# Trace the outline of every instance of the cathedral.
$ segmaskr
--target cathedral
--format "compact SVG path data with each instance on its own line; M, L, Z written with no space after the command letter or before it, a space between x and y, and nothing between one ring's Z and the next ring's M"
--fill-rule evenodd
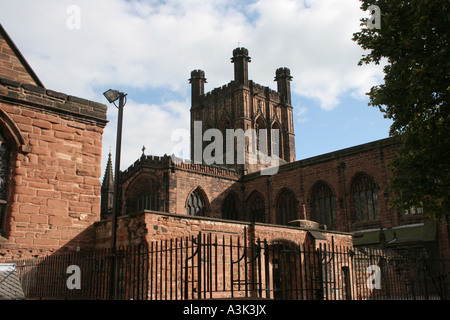
M180 159L172 155L152 156L144 154L119 175L118 205L120 218L135 216L139 211L148 214L168 214L177 217L200 217L214 221L228 222L231 230L234 223L251 223L275 229L281 227L298 227L312 221L323 232L341 232L350 234L354 245L400 248L411 247L437 251L447 251L439 244L448 242L438 241L448 234L448 228L431 219L425 218L420 207L403 212L398 212L388 206L389 195L384 192L390 175L387 165L394 156L399 145L392 137L301 160L295 159L295 139L290 89L290 83L293 79L288 68L275 69L276 90L260 85L249 78L248 64L251 60L247 49L239 47L233 50L234 80L209 92L204 93L205 70L192 70L190 80L192 98L190 112L191 140L191 159ZM114 176L110 154L102 186L101 213L103 221L109 220L112 211L114 194ZM168 236L182 235L169 228L163 228Z
M449 224L445 218L438 221L427 217L420 207L400 212L389 207L389 195L385 192L391 172L386 165L396 156L399 144L391 137L304 159L296 160L294 126L290 84L293 79L288 68L282 67L274 71L276 90L260 85L249 79L249 51L244 48L233 49L234 80L220 87L205 93L206 73L202 70L193 70L190 75L191 94L190 121L190 158L185 160L172 155L142 155L124 171L114 172L110 153L103 177L101 168L103 131L108 122L106 105L45 87L0 23L0 264L21 260L19 273L24 280L23 295L37 300L44 297L102 299L116 297L113 290L143 299L194 298L225 298L248 297L320 299L332 296L337 299L362 298L355 290L367 284L365 263L369 249L419 249L420 253L449 255ZM79 258L86 290L74 290L68 287L67 269L61 257L68 258L67 264L71 268ZM378 264L384 268L384 294L393 292L391 279L401 270L410 275L412 269L382 259ZM417 283L428 274L421 274L410 282ZM12 269L3 269L0 273L0 283L3 275ZM373 293L370 288L362 297L370 297ZM120 182L115 194L115 177ZM117 209L116 219L112 219L113 208ZM25 267L23 258L31 263Z

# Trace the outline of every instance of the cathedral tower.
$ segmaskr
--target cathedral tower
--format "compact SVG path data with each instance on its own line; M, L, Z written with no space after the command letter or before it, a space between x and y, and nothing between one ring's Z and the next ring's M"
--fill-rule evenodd
M192 88L191 125L191 159L195 162L212 163L205 160L205 156L211 155L217 165L222 165L249 173L258 171L268 166L261 161L259 150L268 156L279 156L281 164L295 161L295 147L293 121L293 109L291 103L290 81L293 79L288 68L280 68L276 70L275 77L277 84L277 91L260 85L249 79L249 63L251 59L246 48L239 47L233 50L231 61L234 66L234 80L221 87L205 93L204 84L206 83L205 72L201 70L192 70L190 81ZM238 143L236 136L227 139L227 129L233 129L235 133L245 132L245 141L243 145ZM209 129L218 129L222 135L221 144L204 133ZM220 150L223 157L215 156ZM238 145L243 149L237 150ZM272 135L278 133L277 137ZM249 135L253 132L253 136Z

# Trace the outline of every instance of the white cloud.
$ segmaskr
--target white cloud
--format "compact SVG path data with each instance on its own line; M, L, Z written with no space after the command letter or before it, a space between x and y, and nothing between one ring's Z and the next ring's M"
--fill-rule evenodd
M123 115L122 138L121 168L125 169L141 156L142 152L142 147L145 146L145 154L161 156L165 154L171 155L173 152L178 156L184 156L175 151L184 151L187 157L186 150L180 150L176 147L180 142L176 133L180 131L189 133L189 101L171 101L158 105L138 103L130 99L125 104ZM104 153L111 149L112 154L115 154L117 128L116 118L118 110L114 107L109 109L108 116L112 120L105 129L103 137L103 147Z
M360 9L360 1L350 0L309 0L306 8L302 1L288 0L280 0L275 7L272 0L261 0L252 6L252 10L258 11L260 17L255 28L255 36L252 41L252 48L256 46L261 53L252 51L257 58L264 60L254 69L269 71L280 66L285 66L289 67L294 78L293 87L293 93L316 100L320 103L321 107L327 110L335 108L339 103L341 97L349 91L366 92L377 80L380 75L381 68L367 68L363 69L356 65L364 51L352 40L353 33L360 29L360 18L365 15ZM267 74L263 77L267 79L273 74ZM271 66L261 69L260 65Z
M295 109L294 110L294 116L296 119L298 124L299 123L304 123L310 120L304 115L306 114L308 110L307 107L303 106L299 106Z
M17 0L0 3L0 19L5 27L46 86L52 89L105 103L101 93L108 88L130 89L136 92L143 91L167 90L173 93L167 101L142 103L130 95L124 119L124 141L122 162L126 168L139 156L143 143L147 148L147 153L162 154L173 149L168 128L189 129L189 85L187 80L191 70L199 68L205 71L208 80L206 91L227 83L233 78L233 68L230 62L232 51L239 44L249 49L252 61L249 67L250 78L263 85L275 87L273 80L277 67L289 67L293 76L292 94L315 100L325 110L335 109L346 94L361 98L379 78L381 68L356 66L363 51L351 40L353 32L359 30L359 19L364 15L357 0L255 0L251 1L227 0L169 0L165 1L123 0L42 0L38 1ZM110 146L114 149L116 109L112 106L108 113L109 122L104 135L104 151L108 152ZM80 29L69 29L67 23L71 16L66 10L71 4L80 8ZM295 114L304 118L304 111Z

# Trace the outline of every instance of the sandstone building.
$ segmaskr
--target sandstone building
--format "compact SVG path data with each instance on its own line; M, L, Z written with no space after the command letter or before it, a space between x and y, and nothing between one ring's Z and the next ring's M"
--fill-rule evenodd
M376 246L395 248L411 247L425 249L435 253L448 253L448 223L424 218L420 208L413 208L406 212L397 212L388 206L389 195L384 192L390 174L387 164L395 156L398 145L392 138L388 138L302 160L295 160L293 117L290 90L291 77L289 68L280 68L275 71L276 91L249 80L249 61L248 50L244 48L235 48L231 61L234 65L234 80L227 84L210 92L204 93L205 75L204 70L192 70L190 80L192 91L191 118L191 159L185 160L166 155L160 156L143 155L125 171L120 173L119 210L122 216L119 220L128 240L143 237L150 239L180 236L203 230L218 229L204 224L213 220L227 225L228 232L241 229L243 225L263 229L266 237L274 237L293 230L307 220L317 224L322 233L329 236L344 233L351 236L355 245ZM209 128L218 129L226 138L226 130L256 130L254 141L246 139L243 147L244 161L240 163L235 155L240 153L235 144L228 148L231 141L226 141L220 146L223 150L223 160L208 165L202 157L200 162L194 156L198 154L203 155L209 143L196 138L194 130L198 129L203 136ZM265 150L269 157L274 151L280 160L275 174L263 174L266 166L252 160L252 147ZM112 164L109 160L103 184L102 217L107 218L112 205ZM98 241L107 239L108 221L96 224ZM269 130L267 139L259 139L259 129L278 129L279 139L273 139ZM195 230L181 227L180 222L182 216L186 225L196 224ZM232 163L224 161L230 151L234 151Z
M242 235L248 234L269 239L287 239L299 242L334 242L350 245L366 245L390 247L415 247L448 254L448 223L424 218L419 208L404 212L397 212L388 207L388 195L384 193L390 173L386 165L395 155L397 143L389 138L301 160L295 158L293 111L290 90L291 75L288 68L278 68L274 73L277 90L262 86L249 79L249 54L246 48L236 48L233 52L234 79L224 86L204 93L205 75L204 70L192 70L190 80L192 90L191 129L201 122L201 136L213 127L226 136L229 129L256 132L254 137L245 136L243 145L223 143L222 160L233 159L232 163L207 164L195 159L196 136L192 134L191 159L185 160L166 155L156 156L143 155L124 172L120 172L118 243L137 243L207 232ZM110 216L113 203L113 180L112 163L110 158L101 184L101 141L103 129L107 123L105 105L45 88L5 30L1 26L0 69L0 176L0 253L2 260L17 257L45 255L55 251L108 247L110 240ZM278 156L279 164L275 174L266 174L267 163L260 163L255 150L263 150L269 157ZM209 145L202 140L199 150L203 152ZM265 128L268 135L263 139L261 133ZM238 153L243 153L243 161L239 162Z
M205 93L206 76L204 70L192 70L190 80L192 93L191 112L191 159L181 159L170 155L152 156L144 154L123 172L113 172L111 153L101 182L102 133L107 123L106 105L45 88L5 30L0 24L0 263L32 258L30 272L24 267L20 271L27 297L54 297L55 289L58 298L83 297L102 299L112 296L96 291L103 288L121 290L122 294L130 294L125 282L137 286L143 299L158 299L174 292L176 298L204 297L203 289L214 278L223 291L209 289L210 298L242 297L290 298L292 293L300 294L301 299L322 299L330 294L337 299L357 298L356 290L366 275L365 264L354 269L355 246L369 246L385 248L414 248L430 254L449 254L449 228L447 222L425 218L420 208L397 212L388 206L389 195L384 192L390 175L387 165L396 154L398 143L388 138L302 160L296 160L293 109L290 91L291 71L284 67L274 71L277 90L262 86L249 79L249 51L243 47L233 50L234 79L224 86ZM114 175L119 176L117 246L131 245L116 255L107 251L111 244L111 215L114 202ZM86 290L67 289L67 265L73 265L73 259L89 257L82 265ZM121 274L116 286L111 284L113 270L105 266L116 263ZM215 139L205 139L211 132L230 139L221 144ZM389 277L398 274L397 269L383 273ZM70 260L61 265L60 256ZM189 236L189 241L172 242ZM147 248L143 255L137 248ZM211 273L214 268L217 277L211 277ZM98 249L93 257L91 249ZM169 290L162 290L162 282ZM372 291L363 296L370 298Z
M57 250L93 247L93 223L100 219L101 163L102 133L106 123L106 105L45 88L2 26L0 25L0 173L1 177L0 192L0 259L46 255Z

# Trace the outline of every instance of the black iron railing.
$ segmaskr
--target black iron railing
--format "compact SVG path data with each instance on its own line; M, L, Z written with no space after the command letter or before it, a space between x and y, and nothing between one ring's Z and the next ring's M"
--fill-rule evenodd
M348 247L326 244L311 246L285 241L270 241L200 233L198 236L156 241L144 245L119 247L114 255L107 249L75 253L57 254L41 259L14 261L25 296L29 299L92 299L179 300L185 299L248 298L317 300L394 299L448 299L450 259L427 257L424 252L402 251L391 251ZM111 264L114 260L115 291L111 293Z

